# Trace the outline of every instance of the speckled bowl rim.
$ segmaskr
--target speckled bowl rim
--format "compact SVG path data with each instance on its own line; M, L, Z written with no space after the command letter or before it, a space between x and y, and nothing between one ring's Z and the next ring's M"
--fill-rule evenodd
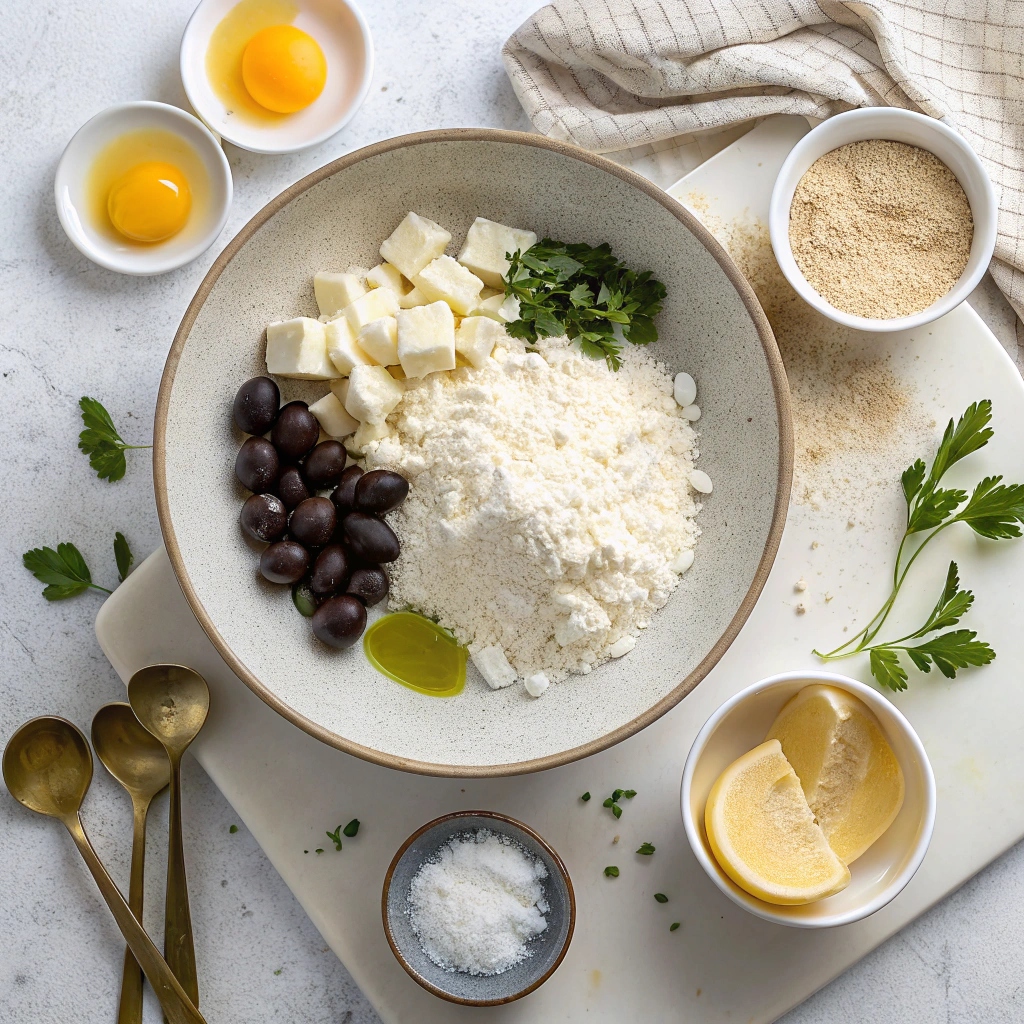
M564 959L574 934L576 911L575 895L570 876L562 859L546 840L523 822L497 812L482 810L463 810L446 814L426 823L409 836L395 854L387 871L382 888L381 909L384 932L392 952L399 963L416 982L433 994L450 1002L472 1006L488 1006L501 1005L515 1001L533 992L552 976ZM405 958L395 942L388 919L388 898L393 875L404 854L419 837L437 826L456 819L474 817L491 819L501 822L525 833L543 849L555 864L566 885L569 907L568 929L560 952L548 970L531 984L515 994L496 999L482 1000L466 999L440 989L420 974Z
M601 156L560 141L531 133L483 128L430 130L396 137L361 148L322 167L291 185L260 210L238 233L215 260L185 312L167 356L157 398L154 428L153 473L158 516L167 554L182 592L197 620L226 664L261 700L287 720L320 741L362 759L389 768L430 776L475 778L512 776L546 770L582 759L614 745L645 728L673 708L707 675L729 648L752 611L768 577L780 545L786 519L793 475L794 447L789 386L783 362L770 325L751 287L724 248L690 211L648 179ZM764 549L749 589L722 635L692 672L648 710L622 726L579 746L531 760L493 765L445 765L388 754L344 738L296 711L260 681L225 642L195 591L183 559L171 518L167 487L165 446L170 398L178 365L194 322L225 268L259 229L279 211L319 182L368 158L417 145L466 141L523 145L547 150L598 168L634 186L668 210L703 244L725 273L747 309L763 346L776 404L779 436L777 492Z

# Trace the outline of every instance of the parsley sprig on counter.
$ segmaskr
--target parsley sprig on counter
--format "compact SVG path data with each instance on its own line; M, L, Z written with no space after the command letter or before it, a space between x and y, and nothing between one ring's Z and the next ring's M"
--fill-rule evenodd
M129 445L121 438L107 410L95 399L83 396L79 402L84 427L79 436L79 449L89 456L90 465L96 472L99 478L114 482L123 478L126 471L125 451L149 448L153 445Z
M611 370L619 369L622 341L642 346L658 340L653 318L660 310L667 290L649 271L638 273L627 268L614 257L609 245L568 244L546 238L526 251L505 255L510 264L505 287L506 296L519 299L519 319L506 324L507 334L533 343L543 337L566 336L579 342L582 352L593 358L604 358Z
M74 544L60 542L55 549L47 547L33 549L23 554L23 565L44 585L43 596L48 601L63 600L93 588L109 595L112 591L93 582L90 569L81 553ZM124 580L130 570L134 557L124 535L117 531L113 546L120 583Z
M902 488L907 507L905 530L895 559L890 594L868 625L844 644L828 653L813 652L827 662L869 652L871 674L880 684L895 691L906 690L909 676L900 656L905 655L919 671L929 672L934 664L946 678L955 678L958 669L989 664L996 656L994 650L970 629L953 629L974 604L973 592L961 590L958 565L951 561L941 595L921 628L888 642L875 642L893 607L910 570L922 551L942 532L955 524L966 524L979 538L1001 540L1021 537L1024 520L1024 484L1002 484L1002 476L984 477L968 496L967 490L939 486L944 476L956 463L987 445L993 434L991 400L972 403L956 423L950 419L930 468L919 458L902 475ZM946 629L950 631L925 639L926 635Z

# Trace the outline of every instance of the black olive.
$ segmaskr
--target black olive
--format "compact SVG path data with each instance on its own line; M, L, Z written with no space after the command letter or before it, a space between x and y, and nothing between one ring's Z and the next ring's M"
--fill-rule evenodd
M312 617L318 607L319 599L312 591L308 579L295 584L292 590L292 600L297 610L305 617Z
M346 594L329 599L319 606L312 618L312 627L314 635L324 643L336 648L347 648L356 643L364 631L366 622L366 611L362 603L353 597Z
M330 544L317 555L310 580L311 589L318 595L332 594L343 588L349 576L349 561L341 544Z
M294 584L303 578L309 566L309 553L301 544L290 540L283 540L272 544L264 550L260 558L259 568L262 575L270 582L281 584Z
M306 479L314 489L332 487L337 484L344 470L347 454L343 445L335 440L327 440L316 445L306 458L304 464L304 472Z
M355 489L359 480L363 475L363 470L357 465L352 465L345 469L341 475L339 485L331 495L331 499L337 508L339 515L344 515L353 510L355 506Z
M233 403L233 420L240 430L251 435L260 435L271 429L278 415L280 400L280 393L277 383L264 375L247 380L238 390Z
M274 490L288 508L293 508L312 495L299 467L295 466L287 466L281 472Z
M389 591L389 579L385 570L379 564L355 569L352 573L345 592L360 599L369 607L376 605L386 597Z
M272 430L271 439L282 460L286 462L297 462L311 450L317 442L320 430L318 421L309 410L307 404L301 401L295 401L282 406Z
M236 458L235 470L238 480L247 488L255 493L262 493L272 489L278 478L280 467L280 461L277 451L271 443L262 437L254 436L248 438L241 446Z
M395 508L403 502L409 491L409 482L398 473L385 470L372 470L358 479L355 489L355 508L367 512L382 514Z
M337 516L334 506L327 497L310 497L301 502L292 512L289 524L289 533L293 539L309 547L321 547L329 543L336 526Z
M393 530L383 521L371 515L356 511L348 514L342 522L342 527L344 539L350 551L355 558L364 563L386 563L396 560L400 553L399 541Z
M288 523L288 513L280 499L270 494L253 494L244 502L240 514L240 523L244 531L255 540L267 542L274 542L283 535Z

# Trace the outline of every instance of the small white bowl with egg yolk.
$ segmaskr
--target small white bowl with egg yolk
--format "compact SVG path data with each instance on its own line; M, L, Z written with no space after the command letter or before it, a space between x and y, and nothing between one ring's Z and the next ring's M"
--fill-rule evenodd
M227 141L251 152L272 155L299 151L319 144L337 133L354 115L369 91L373 68L373 49L369 28L360 10L349 0L202 0L187 24L180 47L180 73L185 91L198 117Z
M214 242L225 226L232 197L232 179L229 165L217 138L195 117L178 108L163 103L140 101L117 105L100 112L82 126L65 148L55 175L55 199L59 219L70 240L87 258L108 269L128 275L151 276L174 270L196 259Z

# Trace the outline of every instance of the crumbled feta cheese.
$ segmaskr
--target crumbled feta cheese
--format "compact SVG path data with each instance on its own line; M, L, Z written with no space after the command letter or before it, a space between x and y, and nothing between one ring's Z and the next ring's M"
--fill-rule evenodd
M359 330L356 340L359 346L375 362L382 366L391 366L399 363L397 344L397 322L394 316L387 316L370 322Z
M345 409L360 422L381 423L400 401L404 392L404 385L392 377L385 368L377 365L360 365L352 368L349 378L349 386L345 402Z
M329 322L321 328L325 331L327 352L337 371L333 376L343 376L349 374L354 366L372 363L371 359L357 344L355 332L346 318L339 318Z
M691 548L680 552L671 562L670 567L673 571L681 575L687 571L692 565L694 561L694 552Z
M470 652L471 660L491 689L499 689L513 684L518 678L515 670L508 661L502 648L495 644Z
M681 372L676 374L673 384L673 393L676 403L681 407L689 406L695 401L697 390L696 384L693 377L687 373Z
M455 335L455 351L460 353L476 368L481 368L489 357L496 343L501 339L506 337L503 327L495 321L483 316L469 316L462 320Z
M360 424L355 433L348 439L347 446L350 450L362 454L365 450L367 445L379 441L390 434L390 429L387 423L383 421L378 423L365 422Z
M630 652L636 646L636 638L631 635L624 635L608 647L608 655L612 658L619 658Z
M397 315L398 341L398 352L400 363L407 377L423 377L433 372L455 369L455 323L451 309L444 301L437 301L428 305L400 311Z
M331 392L309 406L309 411L316 417L325 433L335 438L341 438L353 433L358 428L359 424L347 411L342 402L335 393Z
M537 235L531 231L508 227L478 216L469 230L458 261L489 286L500 289L503 285L503 279L509 268L509 264L505 257L506 253L524 252L536 243Z
M367 289L360 278L352 272L336 273L321 272L314 275L314 292L321 316L332 316L366 293Z
M524 686L527 693L536 698L542 695L550 685L550 681L544 672L540 672L527 676L524 681Z
M267 327L267 339L266 358L268 372L283 377L312 380L326 380L341 376L328 356L324 325L310 317L299 317L291 320L272 323Z
M398 268L401 273L410 280L433 260L441 255L451 240L451 234L434 222L411 211L380 247L380 255L387 262Z
M481 280L450 256L442 255L430 263L412 279L415 286L432 301L446 301L455 313L466 315L478 305L483 284Z

